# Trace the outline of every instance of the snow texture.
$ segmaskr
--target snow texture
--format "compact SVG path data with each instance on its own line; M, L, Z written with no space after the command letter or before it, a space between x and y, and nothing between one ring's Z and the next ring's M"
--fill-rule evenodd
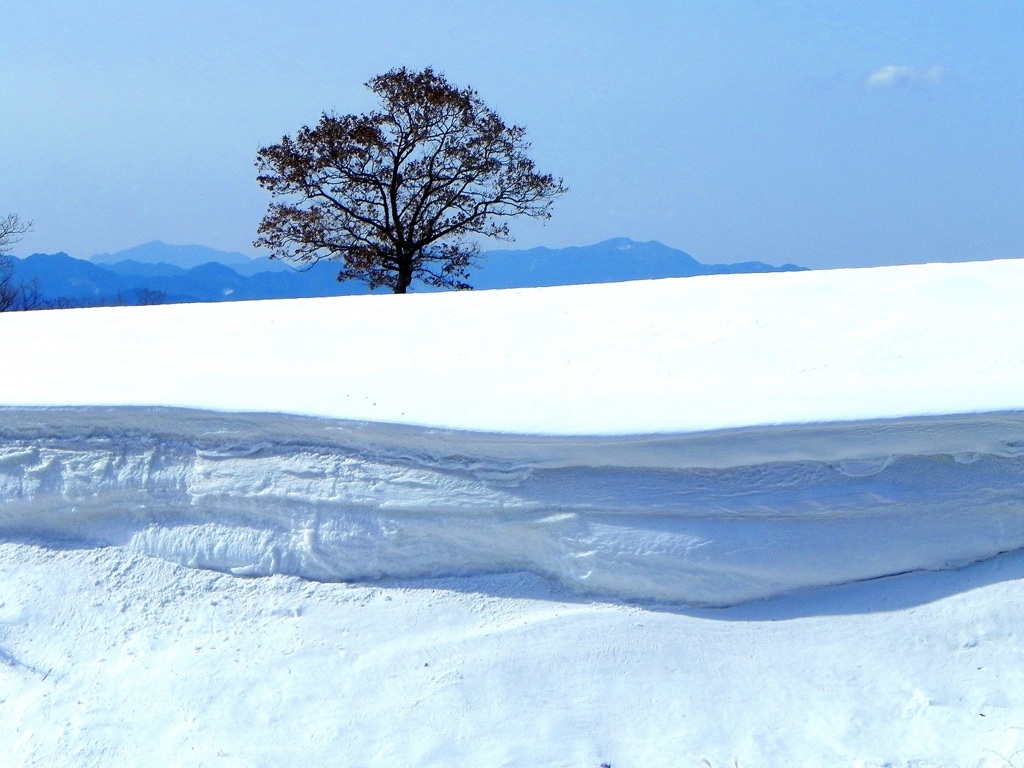
M530 570L585 591L612 597L722 606L799 589L965 564L1024 547L1024 413L972 415L745 429L669 436L572 438L484 434L273 415L232 415L170 409L14 409L0 412L0 534L72 540L93 546L117 546L185 565L249 576L287 574L331 582Z
M192 767L419 766L430 768L549 766L556 768L719 768L804 765L868 768L1003 768L1019 764L1024 746L1024 672L1020 628L1024 623L1024 558L1014 554L962 570L913 574L726 609L681 610L582 600L530 575L514 574L366 585L313 583L289 577L245 579L173 565L120 550L46 547L0 542L0 736L5 766L150 766Z

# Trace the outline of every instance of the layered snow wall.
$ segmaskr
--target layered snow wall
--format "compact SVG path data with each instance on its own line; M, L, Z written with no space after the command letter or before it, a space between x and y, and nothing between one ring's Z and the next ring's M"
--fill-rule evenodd
M0 380L0 481L0 536L29 538L53 546L119 546L189 565L248 575L287 573L314 579L366 579L531 569L591 594L720 606L798 589L919 569L953 567L1024 546L1024 259L988 262L667 280L527 290L0 314L0 358L13 366Z
M913 570L954 567L1024 547L1024 412L735 429L673 435L600 437L550 437L466 432L269 414L226 414L178 408L0 408L0 535L62 546L116 546L186 565L250 576L284 573L320 580L356 580L531 570L588 594L719 607L803 588L860 580Z

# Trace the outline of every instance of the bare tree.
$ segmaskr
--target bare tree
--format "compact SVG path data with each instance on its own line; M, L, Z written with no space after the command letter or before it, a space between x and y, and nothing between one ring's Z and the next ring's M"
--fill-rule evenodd
M22 287L14 282L14 270L13 265L8 256L11 246L20 240L22 236L31 230L31 222L22 222L16 214L8 214L0 219L0 312L16 308L22 293Z
M258 183L283 202L272 202L259 227L255 245L270 249L272 257L310 264L324 258L343 261L338 280L359 279L373 288L384 286L404 294L414 279L435 287L463 289L480 246L466 239L477 235L511 241L508 218L520 216L548 219L553 198L567 191L561 180L538 172L526 153L525 128L508 125L469 88L457 88L430 68L414 73L402 67L371 79L366 85L380 99L380 110L361 115L323 114L315 128L303 127L293 136L257 152Z
M33 278L31 281L19 283L18 287L18 291L16 303L12 308L20 311L27 311L48 308L48 302L43 299L41 285L38 279Z
M0 219L0 255L7 255L12 245L20 240L23 235L31 231L32 222L22 222L16 214L8 214Z
M167 303L167 295L165 291L144 287L139 289L136 293L137 302L139 306L158 305Z
M17 301L19 294L19 287L14 282L14 275L13 266L10 261L6 256L0 255L0 312L8 311L14 307Z

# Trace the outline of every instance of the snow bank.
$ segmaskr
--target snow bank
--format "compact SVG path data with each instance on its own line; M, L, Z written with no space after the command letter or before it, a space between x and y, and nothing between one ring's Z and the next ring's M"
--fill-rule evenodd
M947 568L1024 547L1024 413L1012 413L742 429L679 435L575 438L487 434L265 414L234 415L172 409L0 409L0 536L33 537L86 546L116 546L183 564L249 576L284 574L329 581L531 570L587 592L623 598L721 606L811 587L917 570Z
M289 574L328 581L533 570L588 592L637 599L721 606L808 587L967 563L1024 546L1024 260L821 272L725 276L532 290L17 313L0 315L0 359L16 361L16 373L0 380L0 488L0 535L124 548L184 564L244 575Z

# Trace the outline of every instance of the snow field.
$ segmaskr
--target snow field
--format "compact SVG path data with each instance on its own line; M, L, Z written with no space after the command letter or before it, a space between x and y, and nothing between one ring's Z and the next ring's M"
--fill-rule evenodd
M1007 768L1024 756L1024 329L1024 261L1008 261L481 293L6 314L0 317L0 359L18 361L17 373L0 380L0 749L10 765L304 766L309 765L702 766L819 765Z
M853 270L706 277L536 289L163 306L4 314L0 319L0 354L18 362L19 375L0 379L0 405L158 405L220 411L300 414L373 423L396 423L485 432L576 435L682 433L755 426L1000 411L1024 410L1024 259Z
M958 571L915 574L719 610L650 609L581 599L527 573L373 585L323 584L282 576L248 580L186 568L116 549L66 549L8 542L0 546L0 709L0 737L9 765L147 765L192 766L408 765L587 766L608 762L617 768L715 765L996 766L1024 746L1020 699L1024 678L1019 630L1024 624L1024 561L1018 554Z

